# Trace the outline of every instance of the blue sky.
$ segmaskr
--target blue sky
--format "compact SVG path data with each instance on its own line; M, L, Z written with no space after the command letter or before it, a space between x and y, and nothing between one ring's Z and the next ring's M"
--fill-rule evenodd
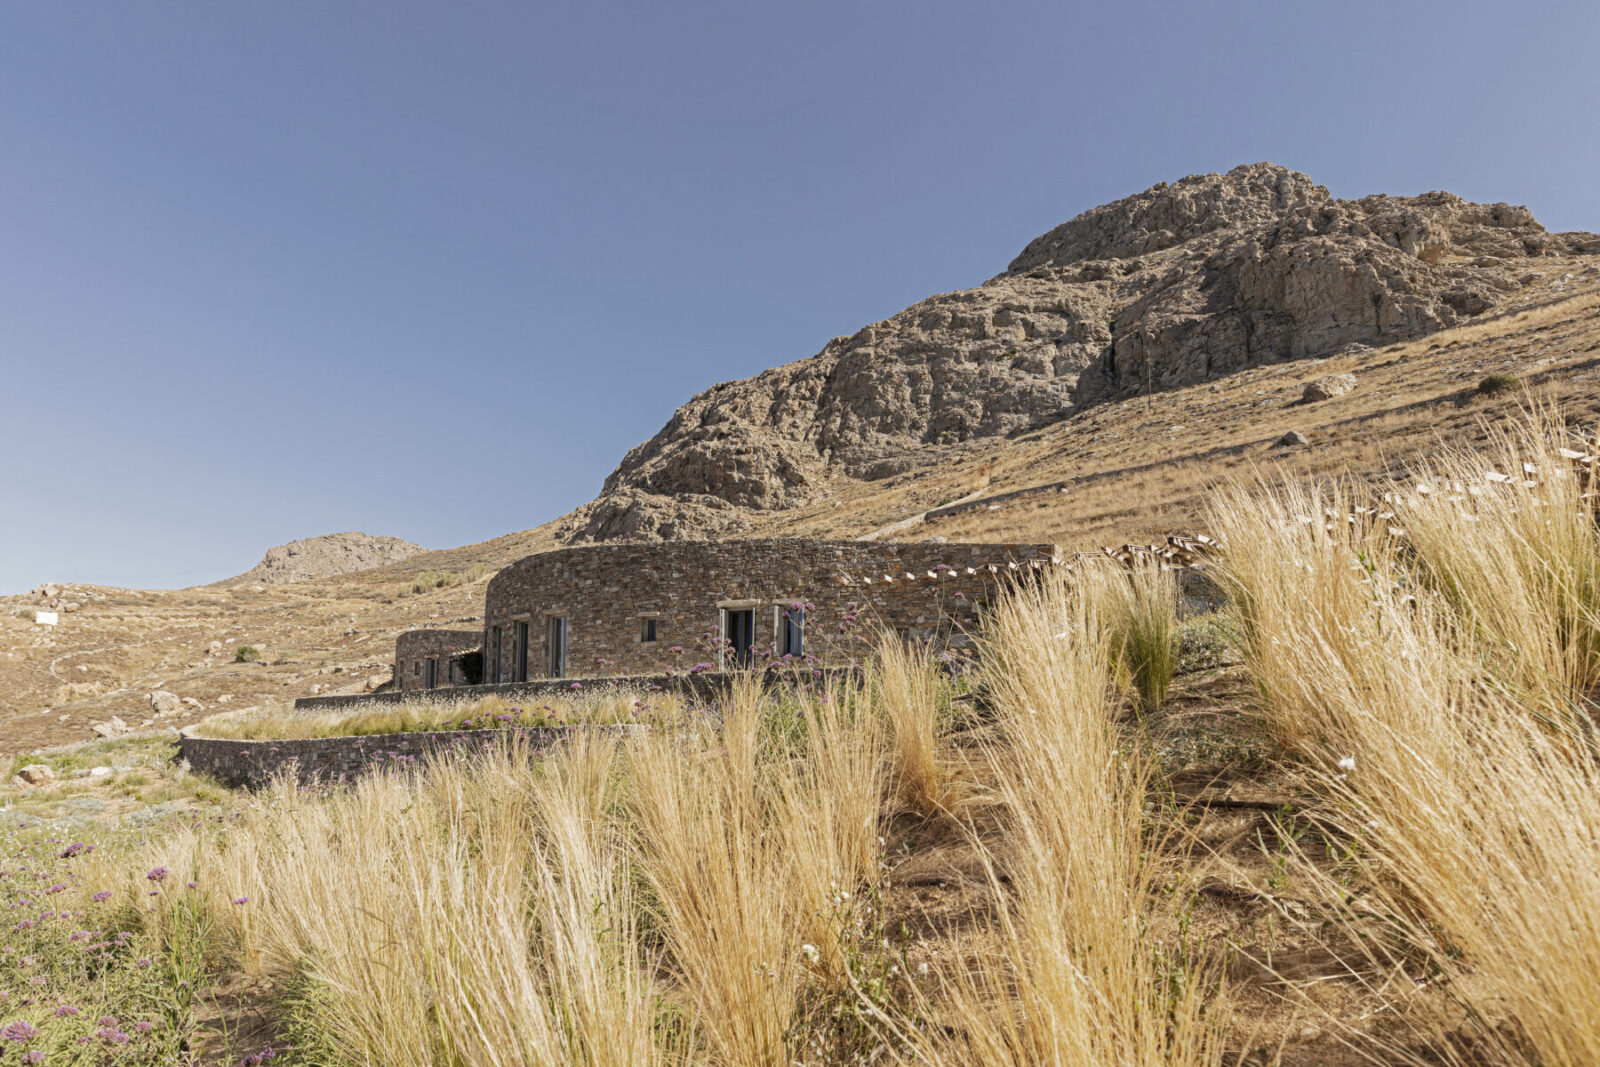
M872 3L277 3L5 4L0 25L0 593L55 579L159 588L211 581L249 568L272 543L354 528L444 548L534 526L591 498L615 463L700 388L798 358L932 293L973 285L996 273L1035 235L1093 205L1184 175L1266 158L1307 172L1340 196L1446 188L1474 199L1526 203L1550 229L1600 229L1600 71L1591 60L1600 7L1587 3Z

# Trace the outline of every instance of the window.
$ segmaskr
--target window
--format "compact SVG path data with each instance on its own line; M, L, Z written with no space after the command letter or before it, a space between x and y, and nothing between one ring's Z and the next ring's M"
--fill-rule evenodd
M416 676L421 674L422 670L422 661L414 661L413 670L413 675Z
M641 643L655 643L658 639L658 620L653 617L644 617L641 621Z
M490 684L497 684L501 681L502 631L500 626L491 627L488 671Z
M564 677L567 670L569 632L568 617L564 615L548 617L548 674L552 677Z
M795 603L780 608L778 634L778 655L798 658L803 656L804 609L802 605Z
M752 608L723 608L723 631L725 662L733 667L749 667L754 660L754 623L755 613Z
M430 658L424 661L424 688L430 689L437 687L437 676L438 660L435 658Z
M528 678L529 640L529 623L525 620L520 620L515 623L513 682L526 682Z

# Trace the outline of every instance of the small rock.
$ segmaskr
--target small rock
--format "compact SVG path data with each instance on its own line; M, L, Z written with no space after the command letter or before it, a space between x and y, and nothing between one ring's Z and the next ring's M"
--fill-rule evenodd
M1324 376L1313 380L1305 385L1301 399L1301 403L1311 403L1331 399L1345 394L1355 389L1358 383L1355 374L1344 374Z
M98 766L90 769L88 776L92 778L99 778L108 776L112 774L112 768L105 766Z
M43 764L32 764L22 767L17 776L30 786L42 785L55 779L54 771L48 766Z
M205 654L209 657L221 655L223 651L223 644L219 641L213 641L209 643Z
M191 697L183 697L182 704L195 710L204 710L204 705L198 699Z
M124 720L115 716L110 719L93 725L92 732L101 737L107 739L117 737L127 733L130 729Z
M150 706L157 713L163 715L175 713L181 709L181 701L176 694L166 691L155 691L150 694Z
M1299 431L1291 430L1281 437L1276 444L1283 448L1309 445L1309 440Z
M229 704L233 698L232 694L222 694L215 699L218 704Z

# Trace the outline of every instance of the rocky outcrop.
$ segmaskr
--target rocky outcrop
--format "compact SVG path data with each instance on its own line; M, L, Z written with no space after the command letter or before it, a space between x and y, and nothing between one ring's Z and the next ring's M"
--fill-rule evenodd
M257 567L227 581L232 582L256 582L264 584L288 584L360 571L402 561L427 550L417 545L396 537L370 535L359 532L345 532L294 541L269 549Z
M747 512L791 507L812 500L833 476L876 479L958 452L970 441L1015 435L1107 400L1216 378L1248 366L1406 340L1457 324L1494 306L1519 285L1516 261L1547 253L1600 252L1600 236L1547 233L1524 207L1470 203L1448 193L1338 200L1305 175L1262 162L1164 184L1085 213L1033 240L1002 274L974 289L938 295L828 345L816 356L707 390L684 405L660 432L628 454L570 531L571 541L717 536L740 532Z
M1359 379L1353 374L1346 373L1319 377L1306 384L1302 390L1301 403L1315 403L1345 395L1357 387Z

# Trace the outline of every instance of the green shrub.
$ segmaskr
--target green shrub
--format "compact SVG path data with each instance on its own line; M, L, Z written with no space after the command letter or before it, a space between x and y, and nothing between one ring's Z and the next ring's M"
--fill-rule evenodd
M1511 375L1496 373L1484 377L1477 386L1477 390L1481 395L1490 396L1496 396L1514 390L1522 384L1519 379Z
M235 662L253 662L260 659L260 653L258 649L252 646L245 645L237 647L234 658Z

